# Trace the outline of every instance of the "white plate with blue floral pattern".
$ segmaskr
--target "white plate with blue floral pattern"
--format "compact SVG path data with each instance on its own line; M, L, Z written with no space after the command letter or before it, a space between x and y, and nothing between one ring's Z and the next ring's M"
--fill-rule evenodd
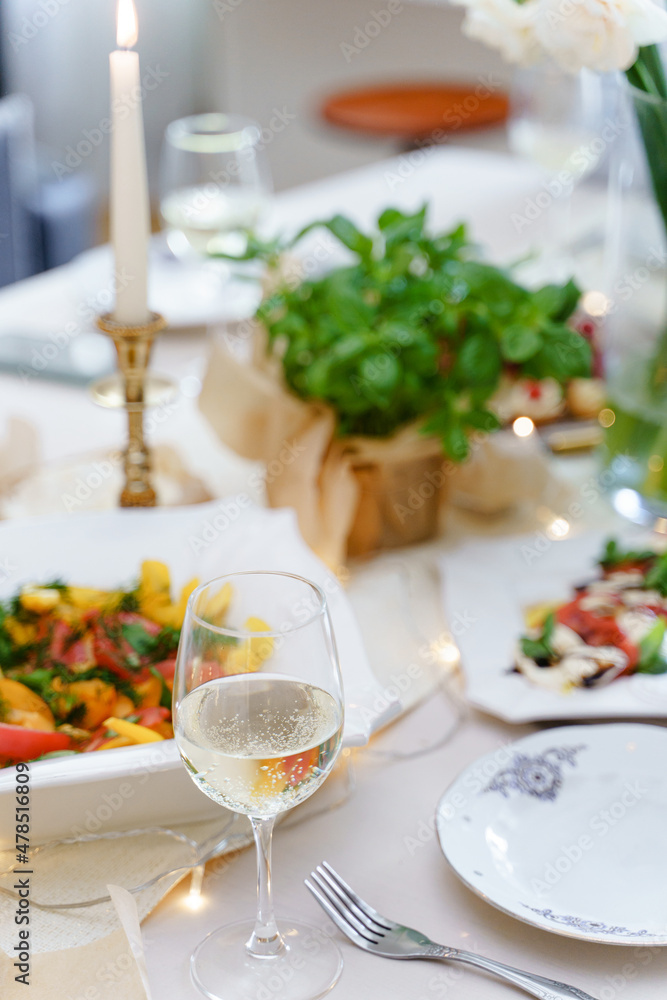
M606 724L555 728L536 733L484 756L465 770L440 800L436 814L437 831L445 857L456 873L471 890L502 911L546 931L591 942L630 946L667 946L667 906L664 899L667 882L667 729L655 725Z

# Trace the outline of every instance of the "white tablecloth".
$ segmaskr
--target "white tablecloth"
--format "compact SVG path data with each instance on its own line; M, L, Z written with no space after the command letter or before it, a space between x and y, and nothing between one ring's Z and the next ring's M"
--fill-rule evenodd
M474 714L449 745L424 757L392 762L359 753L357 792L339 809L276 833L274 881L278 910L324 924L325 919L301 883L312 867L325 857L380 910L446 944L463 947L578 986L603 1000L657 1000L664 996L667 950L613 948L581 943L538 931L496 911L466 889L446 866L433 833L433 815L438 798L463 767L482 754L529 731ZM275 206L276 224L292 230L311 219L342 211L366 223L387 203L416 208L427 198L433 203L433 223L442 226L470 220L474 237L487 246L494 259L510 260L529 246L538 230L519 233L511 218L540 187L541 179L531 168L504 157L440 148L422 156L383 163L280 195ZM170 894L144 924L149 971L155 998L177 1000L199 997L188 979L188 957L195 944L216 925L253 914L256 863L250 851L231 859L218 875L209 875L204 886L204 906L194 913L185 904L187 883ZM5 374L0 377L0 436L9 417L23 416L38 426L42 460L51 461L121 441L123 416L93 407L84 391L35 380L25 386ZM344 942L345 970L334 995L349 1000L408 998L428 1000L449 996L470 1000L516 996L515 990L473 971L429 963L393 963L368 956ZM248 466L220 446L199 415L194 400L186 397L155 430L154 440L172 443L217 496L244 488ZM44 326L52 307L49 297L73 279L70 270L33 279L0 294L0 332ZM177 375L198 374L206 352L202 331L165 334L156 349L155 367ZM418 709L385 738L402 747L414 746L422 738L436 739L447 718L447 707L436 702ZM461 515L451 519L448 537L432 547L433 558L450 539L480 529L480 522ZM585 461L574 460L561 469L576 480L591 470ZM613 519L601 503L589 512L597 524ZM486 528L493 531L509 530L506 522Z
M610 947L573 941L532 928L494 909L465 888L444 860L432 828L436 801L468 762L529 731L528 727L511 727L477 715L445 749L411 761L389 763L359 756L357 793L343 807L289 830L278 829L275 842L274 883L278 911L324 925L323 915L301 881L324 858L381 913L423 931L436 941L475 952L579 987L600 1000L657 1000L664 997L667 949ZM188 981L187 956L201 938L213 928L253 913L256 861L249 850L231 862L221 876L204 882L204 906L195 914L186 907L187 885L172 892L145 923L149 969L156 996L167 1000L195 1000L198 994ZM342 980L332 996L347 1000L437 1000L454 996L457 1000L509 1000L522 994L473 970L440 964L391 962L365 954L342 939L345 963ZM399 723L402 746L414 746L426 731L435 739L439 723L432 709L423 708Z

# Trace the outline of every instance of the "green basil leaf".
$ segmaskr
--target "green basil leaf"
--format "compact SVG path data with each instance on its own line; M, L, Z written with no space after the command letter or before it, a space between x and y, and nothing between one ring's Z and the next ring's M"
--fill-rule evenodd
M555 655L550 643L552 637L556 622L554 613L552 611L545 619L541 636L535 639L525 636L521 638L521 646L523 654L535 660L547 659L552 660Z
M645 577L644 586L649 589L657 589L663 597L667 596L667 551L658 556L654 564L648 571Z
M581 295L581 291L574 281L570 280L564 286L552 284L544 286L533 293L532 302L536 309L548 318L557 322L564 322L574 311L578 304Z
M154 650L156 643L155 638L149 634L141 624L137 622L122 624L121 630L123 636L135 652L140 656L144 656L149 655Z
M667 627L664 619L659 618L647 634L639 642L640 656L638 670L652 662L660 651L664 640Z
M542 345L542 338L538 332L530 327L513 324L506 327L501 333L500 344L503 357L510 362L519 363L526 361L537 353Z
M522 651L526 656L535 660L550 659L552 654L548 647L544 643L539 640L531 639L527 637L522 637L521 642Z
M443 442L445 451L449 458L455 461L461 461L466 458L469 452L469 444L467 436L460 423L454 423L445 430Z
M486 334L478 333L466 338L461 348L455 367L456 374L465 383L471 385L477 385L493 383L498 377L501 369L501 361L500 352L497 344L492 337Z
M419 241L423 234L426 216L427 205L424 205L418 213L408 215L395 208L389 208L382 212L378 219L378 227L383 234L388 248L398 243L406 241L415 242Z
M296 239L300 239L305 234L315 228L322 227L327 229L345 246L363 259L369 258L373 249L373 240L361 232L347 217L338 214L328 221L314 223L301 230Z
M489 433L494 431L500 428L501 424L497 416L489 410L472 410L463 414L462 418L466 425Z
M575 377L588 377L591 373L591 362L592 358L590 344L578 333L565 327L550 327L543 331L544 342L538 353L526 362L524 372L539 378L552 377L561 383Z

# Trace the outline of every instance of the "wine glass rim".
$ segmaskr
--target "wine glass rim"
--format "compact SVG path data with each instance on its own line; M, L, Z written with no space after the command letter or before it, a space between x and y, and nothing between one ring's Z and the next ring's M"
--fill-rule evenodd
M167 125L165 133L166 138L173 146L186 151L194 152L221 153L234 152L256 146L261 137L261 126L253 119L236 113L216 112L206 112L177 119Z
M215 633L232 637L244 638L253 638L257 637L276 638L291 634L309 625L327 613L328 607L326 597L322 588L315 582L298 574L275 570L251 570L228 573L198 586L191 594L188 602L192 619L201 626ZM317 596L319 600L319 607L305 620L277 630L258 631L214 625L194 612L194 606L199 595L210 587L229 582L235 578L244 576L273 576L291 579L307 585Z

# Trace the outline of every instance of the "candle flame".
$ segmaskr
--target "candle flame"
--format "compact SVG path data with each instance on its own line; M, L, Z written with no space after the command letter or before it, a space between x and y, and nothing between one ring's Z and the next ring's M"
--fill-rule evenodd
M138 36L138 27L136 10L133 0L118 0L117 15L117 43L120 48L131 48L136 44Z

